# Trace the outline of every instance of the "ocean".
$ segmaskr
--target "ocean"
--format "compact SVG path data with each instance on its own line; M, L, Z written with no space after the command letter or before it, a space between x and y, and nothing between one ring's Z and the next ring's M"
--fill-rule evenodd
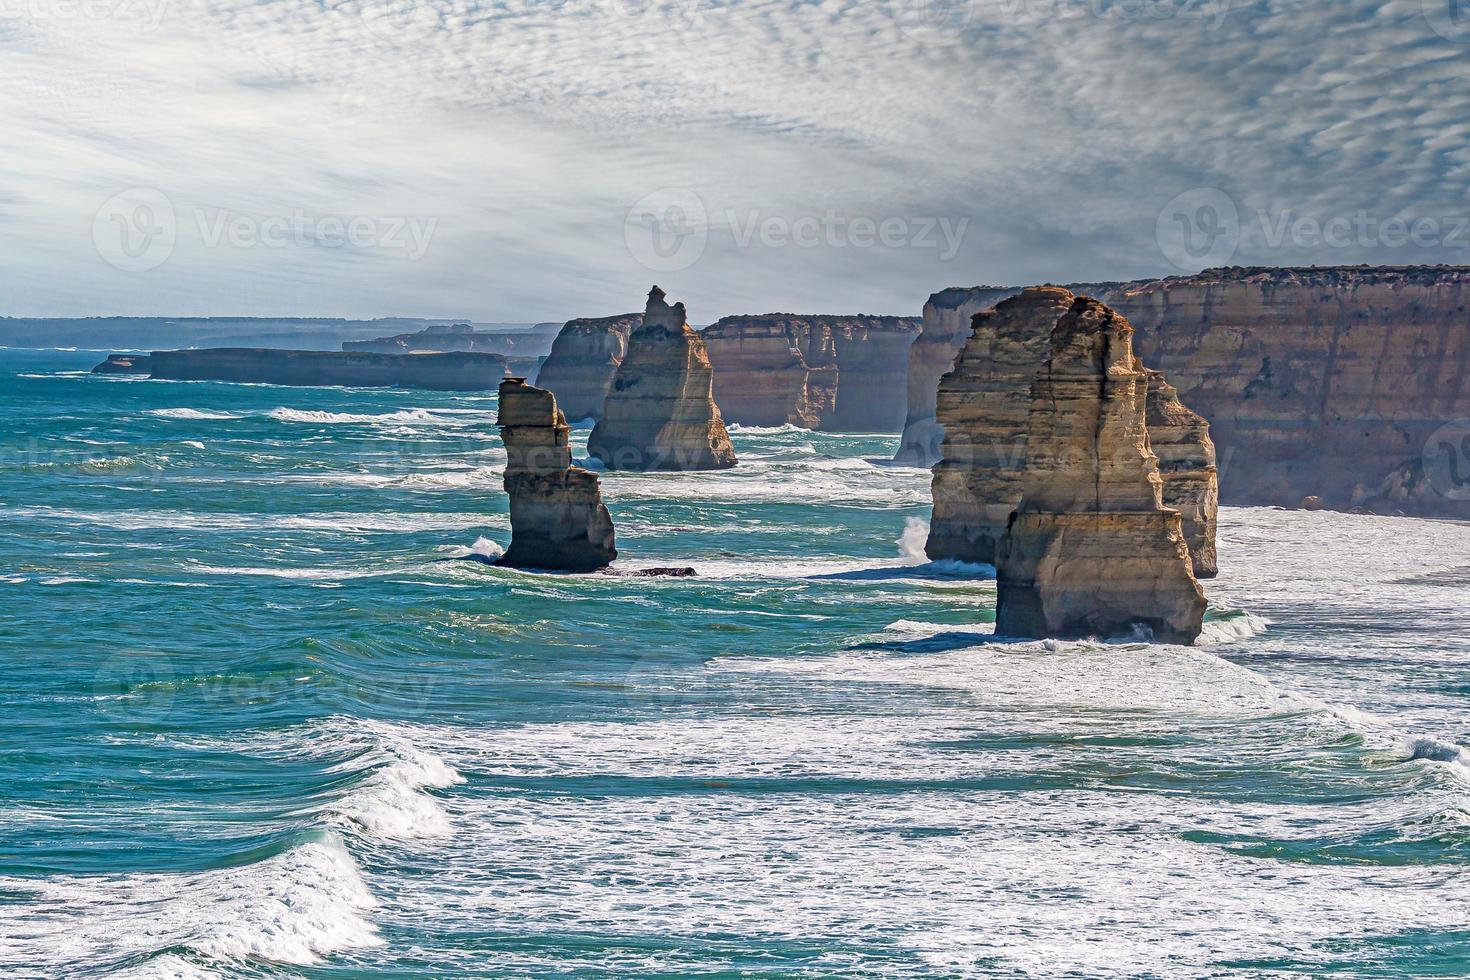
M734 428L740 467L723 473L602 476L625 567L693 565L693 580L535 574L439 560L504 546L510 536L493 395L158 382L88 375L101 353L0 350L0 638L4 651L0 810L0 973L7 977L501 977L1452 976L1470 973L1470 769L1459 743L1470 742L1470 524L1256 508L1224 510L1207 637L1193 649L1145 642L996 642L995 585L979 568L921 559L929 473L888 465L897 437Z

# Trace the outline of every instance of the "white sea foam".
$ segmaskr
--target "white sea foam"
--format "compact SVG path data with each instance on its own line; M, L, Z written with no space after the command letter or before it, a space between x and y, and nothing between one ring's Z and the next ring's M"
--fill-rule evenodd
M340 413L327 411L294 409L287 407L278 407L267 413L268 417L287 422L322 424L424 424L457 425L469 424L464 420L444 417L422 408L412 408L381 414Z
M144 414L165 418L184 420L231 420L240 418L240 416L225 412L202 410L185 407L178 408L162 408L146 410Z
M1207 620L1203 625L1203 630L1196 644L1209 645L1231 643L1261 635L1269 629L1269 623L1265 618L1246 611L1232 610L1218 614L1217 618Z
M366 914L376 905L355 863L339 839L332 835L249 865L196 873L0 879L7 889L30 895L25 903L0 904L0 933L27 937L24 946L0 946L0 967L53 976L179 946L225 964L250 959L305 965L344 949L371 947L382 942Z
M919 517L908 517L904 529L897 543L900 557L911 563L917 564L928 561L925 548L930 529L929 522Z
M415 748L400 740L387 740L380 751L390 760L371 774L361 786L332 805L328 811L331 817L372 838L397 841L444 837L453 833L451 821L437 800L421 791L428 788L444 788L465 782L460 775L437 756Z
M194 440L185 440L181 442L181 444L188 447L200 450L204 450L206 447L204 443Z

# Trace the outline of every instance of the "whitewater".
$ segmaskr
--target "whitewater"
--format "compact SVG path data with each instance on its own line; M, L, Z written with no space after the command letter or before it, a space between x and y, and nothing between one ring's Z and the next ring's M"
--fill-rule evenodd
M992 569L923 559L929 473L889 464L897 437L734 427L739 468L714 474L602 474L624 567L693 565L696 579L537 575L442 558L497 555L510 536L493 396L149 381L87 375L94 353L0 350L0 618L7 741L0 772L0 975L21 977L868 976L1449 976L1470 972L1470 753L1469 524L1254 508L1225 508L1205 638L1189 649L1124 636L1075 642L996 640Z

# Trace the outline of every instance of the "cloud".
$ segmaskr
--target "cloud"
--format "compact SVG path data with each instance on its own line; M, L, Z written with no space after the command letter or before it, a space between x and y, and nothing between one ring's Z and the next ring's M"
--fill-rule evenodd
M1079 280L1169 274L1192 253L1160 240L1160 211L1198 189L1218 189L1234 207L1235 225L1221 225L1232 262L1287 263L1466 261L1453 227L1465 213L1470 93L1463 74L1470 29L1416 0L590 0L0 0L0 115L8 140L0 165L1 303L10 314L207 313L470 316L479 319L550 319L623 311L657 280L701 319L769 309L916 313L927 294L945 285ZM167 259L146 271L128 271L107 256L146 226L96 218L102 204L135 187L164 194L177 232ZM698 258L682 268L651 268L630 233L689 232L693 220L703 236ZM671 191L693 193L699 213L663 213L629 231L634 203ZM424 251L396 245L395 224L434 229ZM1215 218L1195 209L1180 227L1201 235ZM223 217L241 235L209 235ZM331 232L357 222L351 241ZM290 235L261 236L286 221Z

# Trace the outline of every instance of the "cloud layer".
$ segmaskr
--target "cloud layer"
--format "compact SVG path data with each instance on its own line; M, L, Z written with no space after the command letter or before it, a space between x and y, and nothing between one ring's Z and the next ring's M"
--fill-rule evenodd
M1212 263L1470 262L1467 188L1470 30L1446 0L509 0L0 0L0 117L8 150L0 159L0 314L196 313L466 316L478 319L557 319L630 310L656 280L703 322L733 311L917 312L927 294L946 285L1122 278L1167 274Z

